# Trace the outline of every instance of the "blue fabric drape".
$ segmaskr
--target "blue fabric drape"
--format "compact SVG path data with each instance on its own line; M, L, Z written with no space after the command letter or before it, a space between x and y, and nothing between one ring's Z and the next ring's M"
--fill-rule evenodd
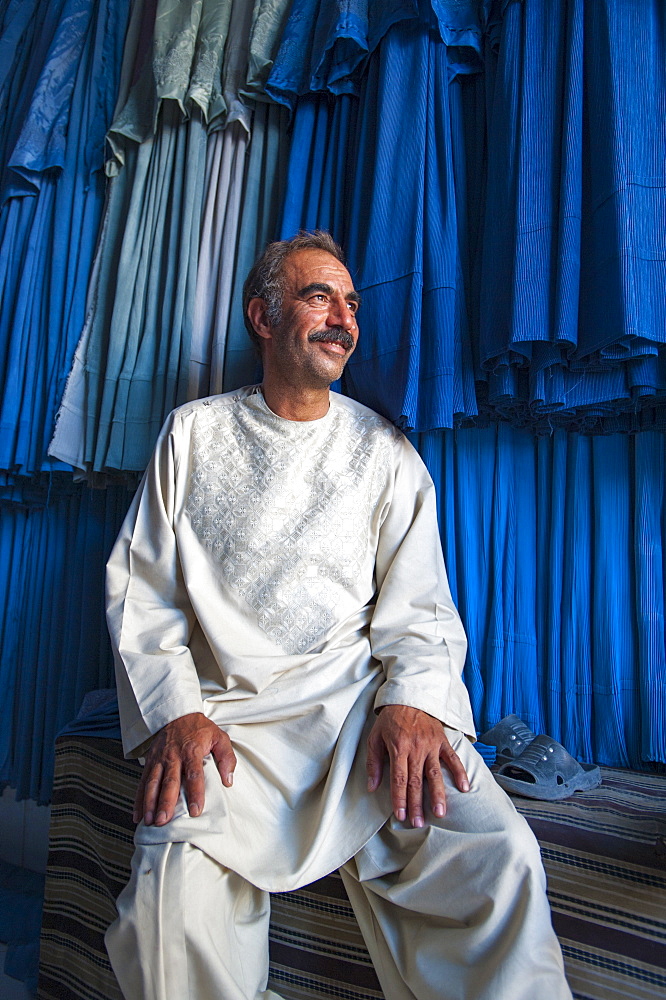
M0 470L27 475L58 465L45 458L55 415L83 321L87 286L104 196L103 175L104 135L110 121L118 84L120 60L130 0L113 3L108 0L55 0L47 4L3 4L0 13L0 40L3 74L0 84L1 154L0 212Z
M663 56L666 10L661 2L558 0L556 4L510 3L486 55L489 80L487 198L479 292L481 303L479 337L480 366L487 384L483 407L512 419L612 430L612 414L621 414L621 426L641 427L634 415L643 407L665 399L665 365L666 309L662 292L666 278L666 171L663 154L666 137L666 65Z
M247 262L246 248L273 236L284 142L285 115L276 109L257 108L239 92L246 75L251 22L247 5L232 6L230 0L207 0L202 4L176 8L158 0L156 16L147 3L135 16L122 76L126 83L110 133L114 156L107 168L112 177L89 297L90 306L58 417L49 453L92 476L118 471L137 473L144 469L159 430L170 409L192 397L221 390L225 382L225 344L235 325L227 323L232 294L235 308L240 283L235 268ZM243 173L258 187L245 201L239 226ZM224 44L226 32L234 30L236 46ZM212 50L207 31L215 24ZM257 126L256 142L251 141L255 117ZM225 124L227 133L222 137L215 131Z
M560 426L608 432L665 425L654 405L664 400L666 310L660 290L665 281L666 181L663 156L666 125L666 71L661 53L666 13L659 2L557 0L555 6L539 2L419 4L418 18L410 4L402 4L402 20L371 46L369 15L353 45L364 72L329 55L349 46L343 3L303 3L287 31L267 85L268 92L295 109L289 190L310 192L285 204L281 235L329 219L345 247L372 318L347 372L346 390L408 429L425 430L499 418L545 430ZM327 25L318 50L313 33L307 60L296 63L291 35L314 23ZM359 95L351 108L306 91Z
M344 389L408 430L452 426L456 416L477 414L459 234L466 209L454 183L453 142L462 122L460 76L479 70L481 37L478 4L439 4L439 21L425 10L419 19L412 18L389 29L371 59L359 87L350 78L347 89L359 92L359 99L340 97L333 104L325 97L307 97L297 101L281 235L286 238L299 228L329 227L347 249L350 266L367 309L363 337L345 372ZM283 72L279 51L268 86ZM293 80L293 92L298 93L299 81Z
M664 539L666 530L663 475L666 439L662 432L592 436L559 430L549 437L536 437L531 431L502 425L426 434L415 439L438 487L440 524L452 591L465 623L469 644L465 676L480 729L515 711L537 732L550 733L581 759L638 768L646 761L666 761L666 698L664 608Z
M41 803L49 801L53 772L53 740L60 729L76 715L85 692L113 684L113 664L104 621L104 583L102 570L129 503L128 492L116 486L99 492L62 482L53 486L16 488L9 499L0 499L0 684L4 695L0 701L0 787L10 783L19 798L31 797Z

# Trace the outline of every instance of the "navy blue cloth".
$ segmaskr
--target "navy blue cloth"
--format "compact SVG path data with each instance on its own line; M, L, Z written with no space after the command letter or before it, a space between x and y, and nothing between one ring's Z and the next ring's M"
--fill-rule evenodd
M43 875L0 860L0 941L7 944L4 966L5 975L26 983L29 990L33 992L37 989L39 954L39 944L45 880Z
M113 686L113 661L104 617L104 566L131 498L125 489L92 490L72 483L62 473L60 482L41 488L13 489L11 499L0 500L0 684L0 787L8 784L16 789L18 798L31 798L42 804L50 800L53 773L55 736L76 714L87 691Z
M484 381L483 407L506 418L605 430L607 414L630 413L666 398L666 305L663 292L666 281L666 67L663 49L666 9L660 0L594 0L558 0L554 3L509 3L487 49L487 74L489 78L487 188L480 285L479 356Z
M77 716L66 724L58 733L56 738L67 736L85 735L97 738L103 738L119 740L122 738L117 695L115 688L108 688L89 692L85 697Z

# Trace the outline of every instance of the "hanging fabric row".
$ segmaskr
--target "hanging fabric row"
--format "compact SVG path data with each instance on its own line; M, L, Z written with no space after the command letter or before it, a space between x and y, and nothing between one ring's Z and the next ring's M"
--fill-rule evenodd
M230 0L201 0L191 4L135 3L124 55L121 90L109 137L114 157L106 164L110 178L108 200L90 288L90 307L58 419L50 454L87 473L138 472L144 468L164 418L176 404L253 380L255 361L236 302L245 273L276 227L285 154L287 113L278 106L254 100L272 60L287 3L232 4Z
M412 432L438 486L448 567L470 638L467 677L480 726L519 710L533 728L558 735L574 753L612 763L666 760L663 694L657 678L666 647L662 610L663 495L651 469L663 468L666 220L666 76L664 11L660 0L555 0L506 0L132 0L0 0L0 191L0 517L10 540L23 511L50 526L40 551L45 581L68 530L53 511L78 489L77 518L99 518L70 473L94 485L137 481L168 410L189 399L234 388L260 377L239 307L242 281L263 244L303 228L327 227L343 245L362 300L362 337L340 387ZM59 705L6 716L12 733L33 732L33 751L8 753L0 781L21 782L22 794L48 794L48 761L36 752L40 725L47 735L74 715L80 691L111 683L100 588L88 683L63 661ZM2 623L7 649L40 626L44 642L57 623L37 625L48 587ZM29 572L27 547L5 544L2 569L6 587ZM25 647L18 661L2 663L7 676L40 677L39 650ZM109 543L122 515L121 488L107 508ZM85 554L101 578L105 554L101 545ZM611 528L622 541L603 556ZM66 614L78 615L75 588Z
M663 297L666 207L666 184L661 150L666 139L666 68L656 54L661 28L659 5L560 0L561 18L552 17L543 2L493 4L399 0L386 4L295 1L285 22L287 5L208 3L135 11L134 20L160 26L150 44L126 46L124 77L134 81L121 98L110 134L115 157L94 297L51 449L52 455L87 471L141 470L162 420L176 402L238 384L224 375L226 348L246 356L234 376L252 378L252 360L241 334L238 297L240 246L256 248L275 231L275 212L281 207L280 236L317 225L330 228L345 247L366 307L362 342L348 367L343 388L407 429L422 431L499 418L543 430L555 427L610 431L662 426L655 405L666 393ZM273 189L261 215L239 217L247 145L253 146L252 113L260 106L260 131L273 130L272 159L258 162L254 177ZM277 104L258 104L246 95L261 89L293 114L286 180L280 172L287 144ZM257 13L271 10L272 21L257 56ZM273 68L263 81L251 75L255 64ZM643 124L657 123L646 142ZM265 151L258 133L255 160Z

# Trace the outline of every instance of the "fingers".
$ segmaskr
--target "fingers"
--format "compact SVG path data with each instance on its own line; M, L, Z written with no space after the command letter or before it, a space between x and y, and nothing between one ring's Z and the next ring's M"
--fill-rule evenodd
M439 818L443 817L446 813L446 795L441 770L439 753L432 753L427 756L424 769L428 787L433 815Z
M391 799L395 818L402 822L407 818L408 790L409 773L407 759L403 756L389 754L390 762L390 779ZM412 808L418 791L412 790L409 799ZM410 821L414 822L411 813ZM417 813L422 814L421 808Z
M236 756L232 748L231 742L228 736L225 732L220 730L219 738L213 744L211 750L216 763L217 768L223 783L226 787L230 787L233 783L233 775L236 765Z
M368 738L367 751L366 766L368 781L367 786L369 792L374 792L379 786L381 782L383 774L383 764L385 752L384 744L380 736L375 734L375 730L373 730Z
M200 752L195 752L184 757L182 769L182 784L190 816L196 817L200 815L203 810L205 798L205 783L203 767L203 759ZM177 787L173 803L170 794L165 797L164 803L160 797L160 807L164 807L166 815L162 817L159 811L156 818L156 826L168 822L172 817L181 787Z
M423 827L425 820L424 797L424 782L427 786L433 815L440 818L446 814L446 795L440 760L450 772L457 788L462 792L469 791L469 781L463 765L451 745L440 722L423 712L404 706L386 706L380 712L368 740L368 788L373 791L381 780L382 761L387 754L390 762L390 791L394 815L401 822L408 819L413 827Z
M465 769L460 759L451 746L445 735L439 753L439 758L452 775L456 787L462 792L468 792L470 788L469 780Z
M147 825L163 826L173 818L182 786L189 813L194 818L203 812L205 797L204 758L212 752L223 782L228 788L232 783L236 759L228 736L201 713L192 713L167 724L156 736L146 756L146 762L135 800L133 814L134 821L139 822L142 818Z

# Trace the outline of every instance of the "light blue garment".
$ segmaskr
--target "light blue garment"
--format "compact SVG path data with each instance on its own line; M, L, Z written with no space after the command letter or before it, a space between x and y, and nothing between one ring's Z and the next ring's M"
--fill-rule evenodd
M207 136L200 113L195 110L185 121L176 102L164 101L156 135L137 146L128 146L124 168L111 179L103 230L90 292L90 309L63 400L50 453L78 468L97 472L111 470L142 471L167 412L187 398L187 372L195 294Z
M237 237L231 298L224 356L221 360L223 365L223 392L260 381L258 357L245 327L242 306L242 286L254 261L266 244L277 236L277 222L283 197L289 142L286 110L273 104L257 103L254 111L246 163L240 222Z

